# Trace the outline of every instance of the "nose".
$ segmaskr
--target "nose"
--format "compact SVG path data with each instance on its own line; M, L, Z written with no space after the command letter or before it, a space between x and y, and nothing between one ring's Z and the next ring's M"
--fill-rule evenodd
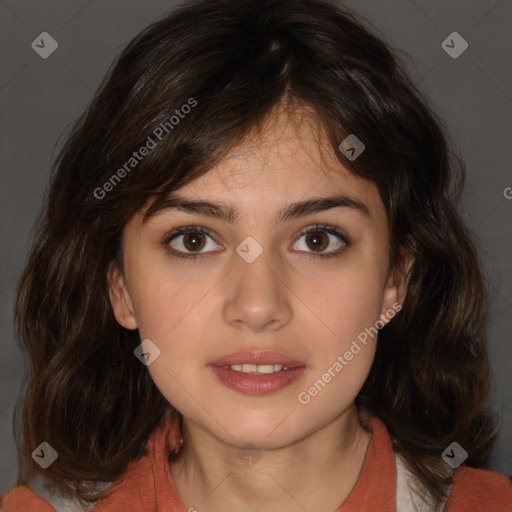
M230 278L226 284L223 312L224 318L227 323L240 328L244 327L255 333L269 329L277 330L288 324L292 317L292 309L289 296L293 295L286 283L284 272L280 266L275 263L269 261L265 250L254 262L248 263L235 255L234 267L230 273Z

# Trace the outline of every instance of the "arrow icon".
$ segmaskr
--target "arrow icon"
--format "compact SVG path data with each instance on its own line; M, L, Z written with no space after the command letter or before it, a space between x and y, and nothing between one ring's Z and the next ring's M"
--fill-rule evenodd
M43 442L34 449L31 455L33 460L40 466L44 469L48 468L58 457L58 454L49 443Z
M354 161L365 149L365 145L356 135L352 133L345 138L338 147L341 152L351 161Z
M31 43L31 47L41 58L46 59L58 48L58 42L47 32L41 32Z
M458 467L468 458L468 454L463 447L456 442L452 442L442 453L441 455L443 459L448 465L454 469Z
M154 362L160 355L160 350L150 339L145 339L134 351L135 356L145 365L148 366Z
M237 254L247 263L251 263L257 259L262 253L263 249L257 241L253 237L249 236L242 240L236 249Z
M441 47L451 58L456 59L461 56L469 46L467 41L457 32L452 32L441 42Z

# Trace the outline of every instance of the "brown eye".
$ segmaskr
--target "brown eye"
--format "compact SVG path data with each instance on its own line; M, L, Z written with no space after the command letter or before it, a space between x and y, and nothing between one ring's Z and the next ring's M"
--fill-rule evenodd
M310 257L322 257L324 258L340 254L349 243L345 236L336 228L326 225L317 225L307 230L303 231L293 246L294 249L305 253ZM331 250L325 250L330 247Z
M211 252L215 252L219 247L208 232L201 228L195 228L193 225L188 227L178 228L165 237L163 243L174 255L182 257L188 257L201 256Z
M191 250L192 251L197 250L201 250L205 245L205 237L200 233L187 233L183 235L183 244L187 250Z
M316 251L323 251L329 244L329 239L324 232L320 231L313 231L306 234L306 242L308 246Z
M218 252L222 247L217 244L211 234L204 228L193 226L186 226L174 230L164 237L161 244L174 256L182 258L196 258L207 255L212 252ZM336 228L328 225L316 225L311 228L302 232L293 246L294 250L305 253L309 257L315 257L326 258L339 255L350 244L346 237Z

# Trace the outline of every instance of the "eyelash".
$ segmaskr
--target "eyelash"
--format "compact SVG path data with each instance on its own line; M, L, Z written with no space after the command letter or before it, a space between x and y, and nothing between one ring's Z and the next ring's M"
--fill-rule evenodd
M181 235L191 233L199 233L206 234L215 241L214 237L208 229L195 225L190 225L174 229L170 232L165 234L161 244L165 250L173 256L181 259L194 260L207 256L210 253L187 253L183 253L169 248L169 243L175 238ZM336 227L325 224L316 224L303 230L298 236L297 241L306 234L317 231L322 231L336 236L340 241L344 243L344 247L340 248L336 251L325 254L317 254L306 252L306 257L312 259L320 258L323 259L339 256L350 244L346 236L339 231Z

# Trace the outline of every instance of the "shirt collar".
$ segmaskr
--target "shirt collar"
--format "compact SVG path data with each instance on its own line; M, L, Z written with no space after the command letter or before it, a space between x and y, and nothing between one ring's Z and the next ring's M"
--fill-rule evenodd
M383 422L378 418L374 416L368 419L368 428L372 433L366 456L356 484L345 501L336 512L358 512L374 510L381 512L394 512L396 508L396 468L391 439ZM140 493L145 505L148 510L153 510L156 504L161 512L187 512L175 488L169 468L169 453L178 451L181 444L178 415L173 413L166 416L151 436L147 444L147 450L151 471L145 474L149 476L141 481Z

